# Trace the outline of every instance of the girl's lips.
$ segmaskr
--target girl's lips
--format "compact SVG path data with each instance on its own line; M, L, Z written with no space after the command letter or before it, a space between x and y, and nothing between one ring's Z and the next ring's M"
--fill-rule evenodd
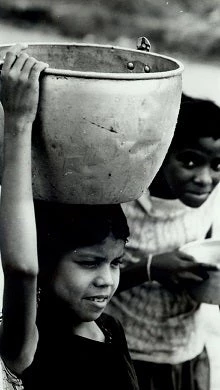
M108 296L104 295L96 295L98 296L94 296L83 298L89 300L96 302L104 302L108 300Z
M99 296L95 296L85 297L84 299L89 302L90 302L92 306L97 308L100 309L104 309L109 300L109 296L103 295L97 295Z

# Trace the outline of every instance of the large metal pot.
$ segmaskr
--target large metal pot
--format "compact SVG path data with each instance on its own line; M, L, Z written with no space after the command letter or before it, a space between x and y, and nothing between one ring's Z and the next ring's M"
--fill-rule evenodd
M49 63L50 67L45 71L41 80L41 94L39 108L33 136L33 186L35 198L70 203L101 204L126 202L140 197L144 190L151 182L161 164L170 143L174 130L179 109L182 85L181 74L184 68L178 61L158 54L109 46L85 44L35 44L29 44L27 52L39 59ZM0 58L4 57L8 45L1 45L0 50ZM1 124L0 145L2 145L3 129Z

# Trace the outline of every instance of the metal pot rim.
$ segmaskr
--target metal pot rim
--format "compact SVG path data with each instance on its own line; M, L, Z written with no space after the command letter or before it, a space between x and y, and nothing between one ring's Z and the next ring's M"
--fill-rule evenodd
M173 62L174 64L178 66L177 69L167 71L147 73L113 73L95 72L79 71L67 70L63 69L47 68L44 72L44 74L51 75L69 77L96 79L124 80L139 80L158 79L169 78L181 75L184 69L183 65L180 61L168 56L152 52L142 53L148 56L156 57ZM30 46L35 46L39 45L44 46L50 45L63 46L93 47L115 50L128 51L140 54L140 50L126 48L118 46L107 45L93 44L82 43L68 42L26 42ZM9 47L14 44L1 44L0 47Z

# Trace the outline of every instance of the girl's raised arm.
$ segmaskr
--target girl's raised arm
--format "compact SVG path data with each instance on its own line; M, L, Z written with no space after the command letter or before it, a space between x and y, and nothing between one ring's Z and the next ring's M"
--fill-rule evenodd
M4 111L4 146L3 169L0 214L0 236L2 263L4 275L3 318L0 336L0 353L3 360L9 369L19 374L31 363L37 344L37 332L35 323L36 317L36 291L38 268L36 232L32 190L31 159L31 143L32 125L36 115L39 96L39 75L47 66L24 53L25 45L15 45L7 52L1 74L1 100Z

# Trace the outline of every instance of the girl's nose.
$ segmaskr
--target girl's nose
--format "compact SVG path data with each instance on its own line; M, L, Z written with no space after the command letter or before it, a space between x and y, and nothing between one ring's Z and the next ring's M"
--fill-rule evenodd
M97 287L108 286L112 286L114 283L113 276L110 267L106 266L101 269L97 275L94 281L94 283L96 286Z
M213 179L212 178L211 168L207 166L200 168L196 173L196 174L194 178L194 182L203 185L208 185L212 184Z

